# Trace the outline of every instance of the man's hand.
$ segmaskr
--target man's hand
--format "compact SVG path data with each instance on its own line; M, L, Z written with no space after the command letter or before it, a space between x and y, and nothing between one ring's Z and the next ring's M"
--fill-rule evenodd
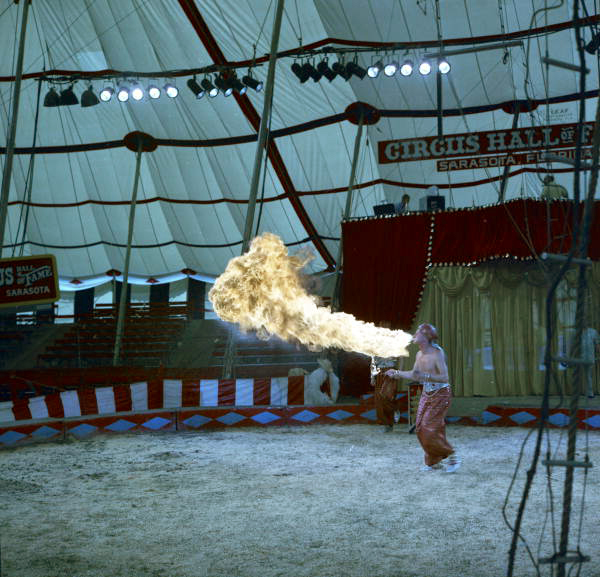
M388 369L385 374L387 377L394 378L398 378L398 371L394 369Z

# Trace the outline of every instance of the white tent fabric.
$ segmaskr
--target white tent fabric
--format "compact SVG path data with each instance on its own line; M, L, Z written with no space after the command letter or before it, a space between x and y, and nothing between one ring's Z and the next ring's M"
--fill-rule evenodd
M228 67L260 60L251 73L264 82L277 0L33 0L29 10L24 63L3 257L55 253L61 279L92 279L73 288L99 283L109 270L123 271L136 154L123 146L123 137L136 130L167 141L143 155L130 270L133 280L177 278L187 268L203 279L221 274L230 258L240 254L265 92L247 91L247 95L196 99L186 84L194 69L215 65ZM278 48L270 129L274 134L257 195L266 202L257 205L258 230L277 233L292 250L307 246L314 250L313 272L335 267L357 127L343 116L349 106L359 101L387 113L363 131L358 158L352 217L372 216L374 205L411 194L411 209L416 209L428 186L438 185L451 208L497 203L503 167L437 172L435 160L379 164L378 142L438 135L437 74L325 80L301 82L291 70L293 61L354 59L365 68L375 61L410 58L416 62L427 53L477 48L481 50L450 56L451 72L442 77L443 134L512 129L513 117L506 106L513 102L536 101L536 109L519 115L518 128L578 122L580 74L572 69L542 64L542 56L579 66L573 1L517 0L286 0ZM43 107L44 96L53 83L59 90L78 75L74 88L78 98L90 82L96 93L106 84L116 87L117 81L178 85L179 97L121 103L115 99L92 107L71 106ZM24 2L0 0L0 147L6 147L10 122L21 15ZM507 180L506 198L539 195L542 165L530 165ZM598 55L585 52L585 121L593 121L598 90ZM582 42L588 43L600 29L597 0L578 2ZM572 172L558 172L555 179L572 191ZM492 44L521 40L520 46L482 50ZM357 50L343 55L330 53L333 49ZM238 76L246 74L247 66L238 68Z

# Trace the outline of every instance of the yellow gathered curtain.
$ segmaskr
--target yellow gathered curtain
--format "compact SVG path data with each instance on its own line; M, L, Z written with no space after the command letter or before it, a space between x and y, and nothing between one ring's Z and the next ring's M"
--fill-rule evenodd
M537 262L504 262L468 267L452 266L430 268L414 328L423 322L429 322L438 328L440 345L446 353L453 391L456 396L518 396L542 394L545 374L544 357L546 338L546 299L551 280ZM558 286L554 303L551 309L556 325L552 346L554 356L567 354L574 335L577 279L578 269L572 268ZM600 262L588 268L586 298L586 324L600 330ZM566 387L571 372L558 363L553 363L550 394L558 394ZM414 359L415 350L405 366Z

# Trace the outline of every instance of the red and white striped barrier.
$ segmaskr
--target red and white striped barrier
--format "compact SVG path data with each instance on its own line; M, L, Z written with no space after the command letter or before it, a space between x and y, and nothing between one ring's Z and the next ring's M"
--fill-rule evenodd
M25 399L21 401L0 403L0 423L8 423L22 420L78 417L89 415L104 415L113 413L200 407L220 407L235 406L239 407L305 405L304 376L252 379L207 379L192 381L170 379L104 387L84 388Z

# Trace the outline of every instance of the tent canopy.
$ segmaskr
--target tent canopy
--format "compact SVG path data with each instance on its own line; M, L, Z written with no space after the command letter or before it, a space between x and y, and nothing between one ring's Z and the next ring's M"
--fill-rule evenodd
M141 278L191 270L210 277L221 274L230 258L240 254L266 90L197 99L186 83L190 78L214 80L220 70L265 81L277 0L92 0L34 0L29 9L3 256L55 253L61 277L84 279L123 269L136 154L124 145L125 135L139 130L158 140L156 151L143 153L130 270ZM446 198L446 205L457 208L498 202L504 166L440 170L437 157L400 162L382 162L381 142L575 123L581 118L579 96L584 90L583 121L593 121L598 87L598 55L579 49L598 35L600 21L595 0L579 3L580 26L575 26L573 2L562 2L555 9L543 0L409 0L289 0L285 1L274 76L270 143L262 164L254 229L277 233L290 248L309 247L314 251L313 272L334 268L358 128L349 111L356 102L376 109L378 122L365 124L359 144L351 217L372 216L373 206L411 195L410 208L415 211L434 184ZM364 69L378 61L418 61L443 52L452 68L448 74L385 75L300 81L291 64L355 62ZM23 2L0 0L0 89L1 147L4 154L10 127ZM178 97L119 102L115 96L95 106L42 106L49 88L63 91L72 84L77 99L90 85L97 96L102 87L174 84L179 90ZM573 190L573 174L569 166L536 161L509 168L504 197L538 196L544 171L553 170L557 181ZM542 62L543 57L588 69L583 80L577 70Z

